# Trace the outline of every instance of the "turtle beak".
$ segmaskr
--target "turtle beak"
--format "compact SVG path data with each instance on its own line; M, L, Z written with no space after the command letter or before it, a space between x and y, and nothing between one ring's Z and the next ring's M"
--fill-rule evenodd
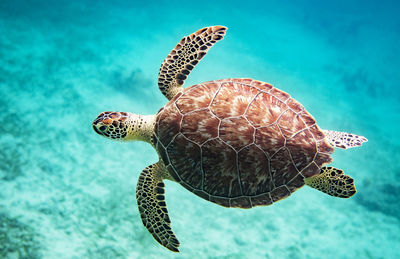
M92 126L95 132L99 134L100 135L104 136L104 132L107 128L108 127L104 125L103 120L103 114L101 114L93 121Z
M93 123L93 125L92 125L94 130L96 130L94 131L100 135L104 135L102 133L97 127L95 123Z

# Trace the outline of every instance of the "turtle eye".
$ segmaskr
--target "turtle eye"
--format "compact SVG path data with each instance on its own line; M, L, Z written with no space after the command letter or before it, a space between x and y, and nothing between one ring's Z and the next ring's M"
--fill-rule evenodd
M101 131L105 131L107 127L105 125L101 125L103 126L99 127L100 132Z

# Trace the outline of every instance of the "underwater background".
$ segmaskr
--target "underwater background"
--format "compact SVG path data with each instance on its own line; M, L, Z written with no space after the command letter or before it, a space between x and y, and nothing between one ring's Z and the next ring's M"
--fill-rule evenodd
M163 1L47 1L0 0L0 258L400 258L400 140L398 136L400 132L400 5L398 1ZM157 154L149 144L114 142L99 136L92 130L91 123L101 111L126 111L141 114L155 114L167 101L157 87L157 75L161 62L182 37L209 25L224 25L229 28L225 39L213 47L190 75L184 86L222 78L252 78L270 83L300 101L316 119L321 128L349 132L365 136L370 140L361 147L348 150L336 149L332 165L342 169L354 178L358 193L350 199L339 199L305 187L284 200L267 207L259 207L248 210L224 208L197 197L178 184L166 181L166 198L173 229L181 243L179 254L172 253L157 243L142 224L136 202L135 191L139 173L148 165L157 162Z

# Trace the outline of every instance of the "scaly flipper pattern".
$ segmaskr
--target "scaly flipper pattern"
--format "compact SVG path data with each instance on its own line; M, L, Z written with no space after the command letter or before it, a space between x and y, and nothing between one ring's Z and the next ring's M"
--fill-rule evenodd
M318 174L308 178L305 178L305 183L311 187L330 195L335 197L344 198L348 198L352 196L356 193L356 189L354 185L354 181L351 177L344 174L342 170L336 168L330 167L322 167L320 174Z
M324 134L328 141L332 146L337 147L344 149L360 146L363 145L361 144L368 141L368 139L362 136L344 132L340 132L328 130L323 130Z
M170 250L175 252L179 252L178 248L180 244L173 232L171 228L171 224L166 206L164 194L164 184L162 181L162 176L165 172L166 169L162 161L146 167L139 176L136 193L137 201L143 224L159 243Z
M181 40L166 58L162 64L159 73L158 84L162 93L170 100L179 92L181 91L185 80L195 66L206 54L209 49L217 42L223 39L226 32L227 28L223 26L212 26L201 29L194 33L181 39Z

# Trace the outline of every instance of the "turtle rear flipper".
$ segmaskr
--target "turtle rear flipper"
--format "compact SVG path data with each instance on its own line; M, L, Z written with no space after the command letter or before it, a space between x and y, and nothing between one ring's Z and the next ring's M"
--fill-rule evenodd
M368 141L368 139L362 136L357 135L349 133L327 130L323 130L324 134L328 141L332 146L337 147L344 149L360 146L363 145L361 144Z
M180 244L173 232L171 228L171 224L166 206L164 194L164 184L162 181L162 175L165 175L165 167L162 161L145 168L139 176L136 193L137 201L143 224L159 243L168 249L174 252L179 252L178 248Z
M354 185L354 180L349 176L344 174L342 170L336 168L330 167L322 167L320 174L318 174L308 178L305 178L305 183L311 187L330 195L336 197L344 198L348 198L352 196L356 193L356 189Z
M191 71L206 54L209 49L217 42L223 39L226 32L227 28L223 26L210 26L199 30L192 34L181 39L181 40L165 59L160 68L158 82L159 87L162 93L170 100L178 93L182 90L184 82Z

